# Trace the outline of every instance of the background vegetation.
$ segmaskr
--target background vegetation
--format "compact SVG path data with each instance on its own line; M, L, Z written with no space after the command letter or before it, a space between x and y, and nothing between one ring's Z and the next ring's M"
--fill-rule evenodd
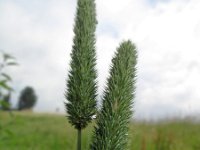
M25 109L29 109L33 108L37 100L37 97L33 88L32 87L28 87L28 86L26 87L21 91L18 104L18 109L21 110Z
M49 114L36 114L29 112L21 112L13 112L14 116L12 118L7 112L0 112L0 121L6 129L3 130L9 129L7 134L4 132L2 133L0 128L0 149L3 150L64 150L76 150L76 132L70 124L66 122L66 117L61 115ZM193 123L188 120L182 121L174 120L172 121L168 121L157 123L137 122L131 123L130 128L130 135L131 137L129 143L130 150L200 150L200 123ZM82 145L82 149L84 150L88 149L92 133L92 125L91 125L83 131Z

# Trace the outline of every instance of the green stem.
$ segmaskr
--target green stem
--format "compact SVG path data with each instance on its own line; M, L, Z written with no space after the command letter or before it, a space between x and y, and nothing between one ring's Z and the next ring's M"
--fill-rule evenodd
M77 142L77 150L81 150L81 129L78 129L78 135L77 139L78 137Z

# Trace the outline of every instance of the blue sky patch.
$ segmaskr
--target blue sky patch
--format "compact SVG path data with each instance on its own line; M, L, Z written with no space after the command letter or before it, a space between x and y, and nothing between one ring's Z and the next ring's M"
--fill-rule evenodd
M145 0L149 5L153 7L154 5L155 7L157 3L163 2L163 3L171 1L172 0Z

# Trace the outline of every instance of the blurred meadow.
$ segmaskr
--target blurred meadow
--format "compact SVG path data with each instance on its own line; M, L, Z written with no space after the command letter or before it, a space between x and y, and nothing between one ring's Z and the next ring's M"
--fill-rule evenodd
M76 132L67 121L65 115L51 114L47 114L33 113L29 111L23 111L21 112L13 112L12 116L6 112L1 112L0 115L1 120L0 137L0 149L3 150L65 150L76 150ZM129 146L131 150L200 150L200 123L195 123L189 120L172 120L159 122L155 123L151 122L135 122L131 123L130 128L130 137L131 135ZM91 125L83 131L82 146L83 150L89 149L90 137L91 137L93 128L91 127L95 124Z

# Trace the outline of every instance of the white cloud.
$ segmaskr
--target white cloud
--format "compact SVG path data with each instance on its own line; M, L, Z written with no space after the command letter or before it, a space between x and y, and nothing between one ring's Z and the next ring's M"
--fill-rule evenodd
M200 93L196 90L200 89L198 81L200 62L198 58L200 55L200 16L200 2L197 0L178 0L168 1L156 0L158 1L146 0L141 1L135 0L97 0L97 12L98 16L97 37L97 43L98 65L100 92L105 84L111 59L116 48L122 40L130 38L137 45L139 54L138 65L138 78L135 105L135 117L148 118L160 117L183 114L183 115L200 113ZM12 1L0 1L0 7L1 11L0 18L0 40L1 48L15 55L18 59L20 66L11 71L14 78L14 85L17 89L16 93L26 85L30 85L34 86L39 96L39 102L35 110L46 111L53 110L57 107L63 108L65 80L69 66L68 64L70 59L69 54L71 50L73 31L73 26L76 2L69 0L61 0L59 1L53 0L48 1L27 3Z
M136 43L139 48L139 63L138 98L137 100L142 102L136 105L136 110L139 106L140 111L136 111L139 115L142 110L148 110L143 114L155 116L161 114L161 116L166 115L173 115L179 113L185 115L192 114L195 110L196 114L199 107L200 109L200 103L198 100L200 96L195 90L200 88L198 84L197 85L200 63L198 57L200 53L199 52L200 47L199 38L195 33L200 19L198 15L200 12L198 8L200 7L200 3L196 1L189 1L187 2L178 1L174 2L171 2L167 4L158 5L140 25L136 33ZM152 113L159 107L163 108L163 112ZM152 105L152 109L144 105L146 103ZM187 110L189 106L191 110ZM172 111L170 107L174 108Z

